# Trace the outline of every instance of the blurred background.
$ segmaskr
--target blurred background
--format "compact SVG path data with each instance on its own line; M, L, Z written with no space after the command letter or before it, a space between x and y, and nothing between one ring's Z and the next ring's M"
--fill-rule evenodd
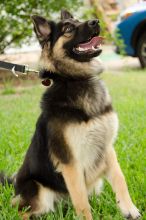
M53 0L37 0L39 1L31 0L9 0L0 2L0 22L1 26L0 39L0 60L22 64L28 64L35 69L40 53L40 47L34 35L32 23L30 17L33 14L38 14L46 17L49 19L54 19L58 20L60 16L60 8L68 8L78 19L89 19L96 17L100 19L102 30L101 35L105 37L105 41L103 47L103 52L100 58L104 61L106 69L116 71L124 67L139 68L144 68L146 65L146 1L130 0L83 0L59 0L61 1ZM11 74L7 71L0 69L0 80L2 80L11 77ZM36 77L33 74L29 77Z

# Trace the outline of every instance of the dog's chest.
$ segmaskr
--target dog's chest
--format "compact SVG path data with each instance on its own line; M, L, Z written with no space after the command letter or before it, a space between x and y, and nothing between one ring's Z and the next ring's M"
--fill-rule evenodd
M99 167L102 162L103 162L106 150L109 144L113 141L115 136L116 136L118 124L117 117L115 113L112 113L105 116L91 120L88 122L70 124L65 130L64 133L65 139L73 155L73 156L78 162L83 169L87 174L90 173L95 170L95 168Z
M97 160L102 157L103 152L104 152L108 134L107 133L107 126L104 121L104 120L95 119L90 121L86 123L85 122L81 123L76 123L68 125L64 132L65 139L73 155L76 159L76 160L80 161L83 167L87 167L90 166L93 161Z

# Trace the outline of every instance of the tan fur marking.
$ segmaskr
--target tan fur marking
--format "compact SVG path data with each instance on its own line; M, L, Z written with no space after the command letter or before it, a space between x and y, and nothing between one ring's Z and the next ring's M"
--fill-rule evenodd
M76 164L73 164L69 165L64 165L62 168L62 173L64 178L70 195L74 206L77 214L79 216L84 216L86 220L92 220L92 214L91 216L90 206L88 201L88 197L85 183L84 179L84 175L82 169Z
M61 36L57 41L55 44L54 48L53 49L53 55L54 59L59 59L64 58L65 54L64 53L63 45L69 40L71 40L64 36Z
M40 68L44 68L52 72L55 72L55 68L53 64L50 52L50 44L48 41L48 44L45 44L41 54L39 66Z
M57 60L56 58L56 63L58 63L57 70L58 68L59 72L62 72L66 74L74 75L78 75L82 76L98 74L102 72L103 68L102 67L99 63L97 59L95 59L89 62L86 62L82 63L74 60L66 56L65 56L61 59L59 56Z
M107 171L106 176L113 189L113 190L116 194L116 199L118 203L119 207L124 215L127 216L130 214L134 220L135 219L139 216L139 213L137 209L134 204L133 204L128 191L127 185L125 181L125 179L118 162L117 159L116 154L113 148L111 147L107 155L106 162L107 160Z
M104 161L97 166L97 168L95 165L94 170L91 174L91 176L88 176L86 179L86 185L89 192L92 192L96 186L96 183L97 185L99 179L103 176L105 169L106 165L105 167L105 161Z
M94 178L98 178L104 170L105 167L104 156L106 152L106 149L109 143L113 143L114 140L117 132L118 124L117 115L113 112L100 117L90 120L86 123L87 122L78 123L74 123L68 124L64 130L64 136L69 147L75 159L79 162L82 169L86 171L87 177L87 182L90 186L90 180L92 184ZM99 162L97 161L100 160L100 163L96 165L95 161ZM103 147L103 150L101 151L101 147ZM103 154L101 155L100 156L100 151Z
M54 202L58 201L59 197L59 194L57 197L57 193L56 193L50 189L38 183L37 183L39 187L39 192L36 198L36 206L32 211L32 215L39 216L42 214L47 213L50 211L54 211Z
M68 74L75 75L97 74L103 71L103 67L100 61L96 58L89 62L84 62L82 63L68 57L65 53L64 48L63 50L63 45L69 40L67 39L71 40L70 39L64 36L63 36L58 39L58 40L55 44L54 48L53 49L53 54L52 58L53 62L58 63L57 70L57 72L62 72Z

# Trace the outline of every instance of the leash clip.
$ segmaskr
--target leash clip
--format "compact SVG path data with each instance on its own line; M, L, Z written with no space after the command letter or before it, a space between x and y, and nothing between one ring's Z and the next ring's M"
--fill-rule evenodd
M26 75L30 72L39 73L39 71L34 69L29 68L29 66L27 65L25 65L25 70L23 74Z
M17 77L18 77L18 75L15 71L15 66L13 66L12 70L11 70L13 74Z

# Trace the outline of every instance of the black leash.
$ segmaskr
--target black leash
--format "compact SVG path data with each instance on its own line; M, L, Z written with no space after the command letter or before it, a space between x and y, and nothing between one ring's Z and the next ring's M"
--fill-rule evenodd
M27 65L23 65L11 63L3 61L0 61L0 68L7 69L7 70L11 70L12 73L17 77L18 77L18 74L15 72L23 73L21 74L26 75L30 72L40 73L39 72L39 71L29 68L29 66Z
M27 65L23 65L12 63L7 62L3 61L0 61L0 68L4 69L9 70L17 77L20 75L17 74L18 72L24 75L28 75L29 72L32 72L37 73L40 78L42 77L39 76L39 72L40 71L29 68L29 66ZM45 78L42 82L43 85L46 86L50 86L51 82L49 78L48 79L48 75L46 78L44 77L41 78Z

